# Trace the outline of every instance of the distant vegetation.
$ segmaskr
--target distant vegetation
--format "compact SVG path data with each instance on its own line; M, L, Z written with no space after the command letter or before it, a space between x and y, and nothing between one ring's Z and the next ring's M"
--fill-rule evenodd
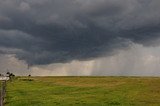
M12 73L10 72L8 72L6 73L9 78L10 82L11 81L15 78L15 75Z
M16 79L12 82L8 82L7 86L7 90L6 105L4 106L160 106L160 78L138 77L32 77L32 81L26 80L24 80L29 78L27 77L16 77Z

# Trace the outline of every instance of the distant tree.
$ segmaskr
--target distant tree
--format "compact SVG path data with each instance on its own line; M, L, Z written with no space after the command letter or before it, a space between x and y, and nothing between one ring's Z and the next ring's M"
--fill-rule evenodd
M0 76L5 76L2 74L0 74Z
M12 80L12 79L16 76L12 73L8 72L6 73L10 80L11 82Z
M16 77L15 76L13 73L10 73L11 78L12 77Z
M5 73L9 76L10 76L10 72Z
M28 81L31 81L31 74L29 74L28 77Z

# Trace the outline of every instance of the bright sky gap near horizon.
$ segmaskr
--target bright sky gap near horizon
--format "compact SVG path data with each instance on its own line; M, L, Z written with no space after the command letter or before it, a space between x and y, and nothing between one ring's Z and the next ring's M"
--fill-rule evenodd
M76 76L87 75L102 76L106 75L113 76L160 76L160 4L160 0L0 0L0 69L0 73L4 73L8 70L18 75L28 75L28 74L44 76L55 75L64 76ZM27 68L29 64L30 69Z

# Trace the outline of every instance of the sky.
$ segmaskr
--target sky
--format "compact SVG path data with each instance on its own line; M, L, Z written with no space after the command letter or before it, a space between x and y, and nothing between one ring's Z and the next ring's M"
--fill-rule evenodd
M28 74L40 76L113 76L160 76L160 5L160 0L0 0L0 72L5 74L8 70L18 75L28 75Z

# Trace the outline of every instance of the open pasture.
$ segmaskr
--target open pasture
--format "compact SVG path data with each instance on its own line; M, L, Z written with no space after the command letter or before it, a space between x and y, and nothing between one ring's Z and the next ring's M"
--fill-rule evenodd
M160 106L160 78L156 77L34 77L30 78L24 77L17 77L14 81L10 82L8 80L7 87L7 95L5 99L5 105L8 106Z

